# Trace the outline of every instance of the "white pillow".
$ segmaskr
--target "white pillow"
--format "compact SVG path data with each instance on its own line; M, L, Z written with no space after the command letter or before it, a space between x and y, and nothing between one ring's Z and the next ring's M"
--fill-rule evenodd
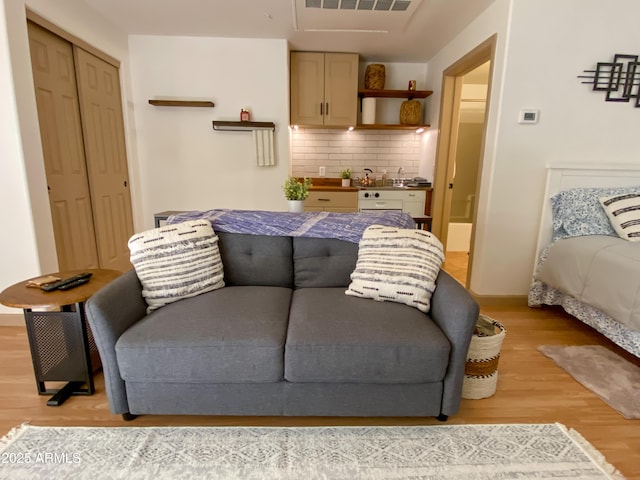
M617 234L622 238L631 241L640 241L640 193L628 193L626 194L616 195L604 197L600 197L599 200L612 226Z
M224 286L223 275L223 267L218 246L218 238L207 220L193 220L146 231L132 236L129 241L130 257L143 288L142 293L148 305L147 313L178 300L195 296Z
M372 225L366 229L360 242L357 264L351 276L351 282L345 293L349 295L381 301L391 301L406 304L415 307L424 312L428 312L430 308L430 300L435 287L435 282L444 259L442 244L432 233L417 229L403 229L378 225Z

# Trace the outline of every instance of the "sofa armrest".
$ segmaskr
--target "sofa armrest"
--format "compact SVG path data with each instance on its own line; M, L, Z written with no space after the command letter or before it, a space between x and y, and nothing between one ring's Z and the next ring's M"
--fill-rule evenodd
M479 306L467 290L447 273L441 269L436 281L436 287L431 300L430 316L448 338L451 345L449 366L444 380L442 414L451 415L457 413L460 405L466 359L470 343L479 313Z
M142 288L134 269L132 269L111 282L94 294L86 303L86 314L101 358L107 394L111 411L116 414L122 414L129 413L129 409L124 382L120 374L116 356L115 345L122 333L146 315L147 305L142 295Z

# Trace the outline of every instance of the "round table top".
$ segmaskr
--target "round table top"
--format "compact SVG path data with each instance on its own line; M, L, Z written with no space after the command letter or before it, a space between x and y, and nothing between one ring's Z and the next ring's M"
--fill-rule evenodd
M88 282L84 284L66 291L58 290L47 292L37 288L26 286L28 281L38 278L43 275L14 284L0 293L0 301L4 306L24 309L41 308L54 308L84 302L93 294L101 288L122 274L120 271L104 269L87 269L83 270L72 270L48 274L63 279L85 272L93 274Z

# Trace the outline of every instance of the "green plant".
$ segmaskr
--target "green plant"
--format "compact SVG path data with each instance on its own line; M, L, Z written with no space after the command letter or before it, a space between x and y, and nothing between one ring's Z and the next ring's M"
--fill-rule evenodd
M288 177L282 187L284 193L287 200L304 200L308 197L309 193L309 189L312 185L311 179L305 177L301 183L296 177Z
M340 177L343 179L350 179L351 177L351 172L349 168L345 169L340 172Z

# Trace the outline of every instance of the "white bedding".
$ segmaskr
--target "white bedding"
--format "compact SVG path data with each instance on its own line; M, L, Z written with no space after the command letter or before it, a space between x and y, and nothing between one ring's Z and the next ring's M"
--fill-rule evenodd
M549 246L544 259L539 266L534 279L597 309L631 330L640 332L640 244L624 240L617 237L600 235L589 235L558 240Z

